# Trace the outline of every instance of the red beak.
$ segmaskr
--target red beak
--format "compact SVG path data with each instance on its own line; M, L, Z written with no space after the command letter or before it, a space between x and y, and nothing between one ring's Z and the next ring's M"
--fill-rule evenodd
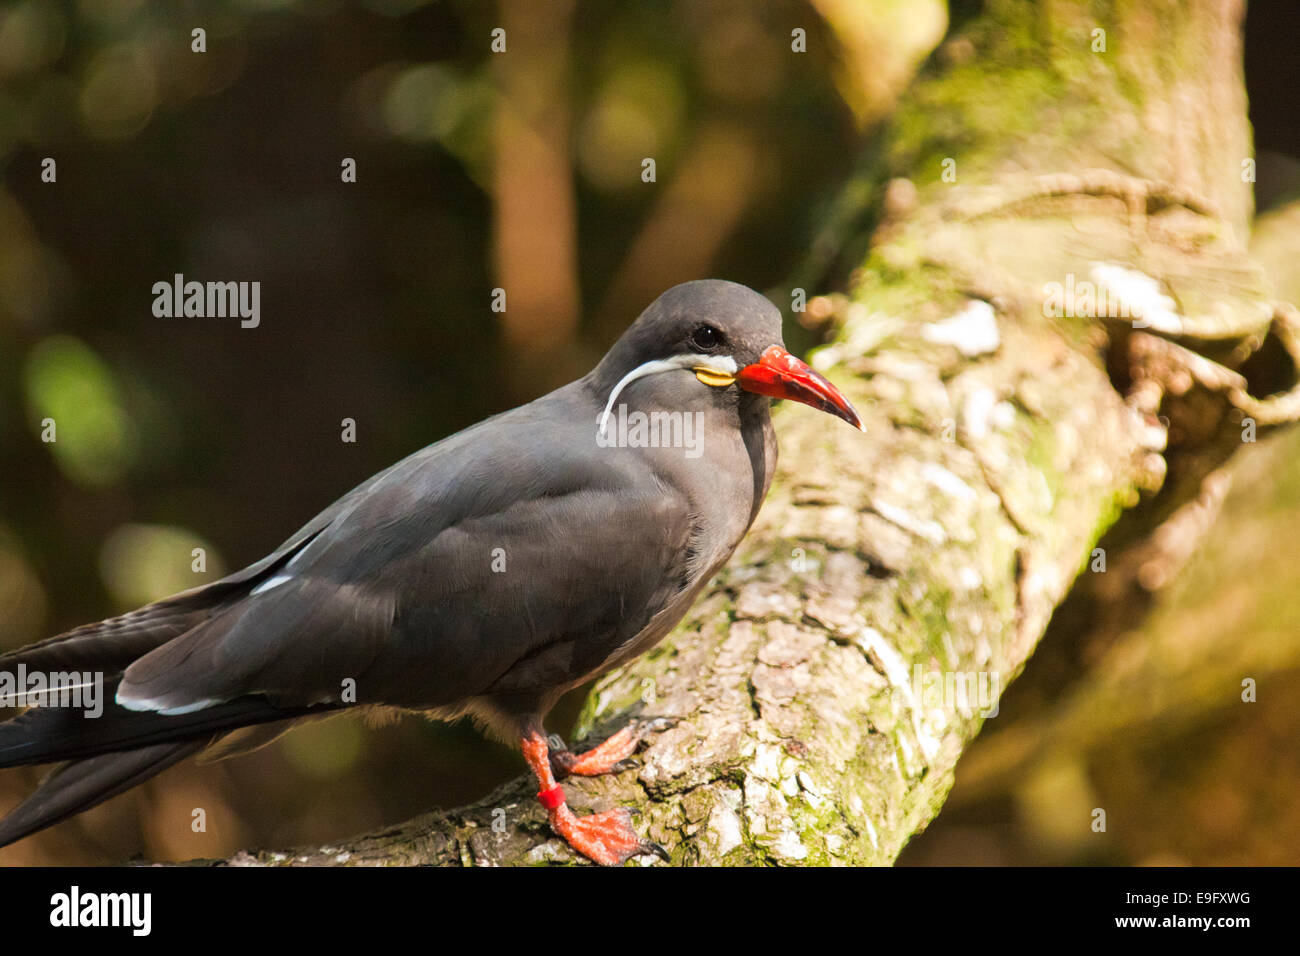
M802 403L839 417L860 430L864 430L859 416L843 394L825 378L780 346L772 345L763 352L758 362L742 368L737 375L737 382L741 388L747 391Z

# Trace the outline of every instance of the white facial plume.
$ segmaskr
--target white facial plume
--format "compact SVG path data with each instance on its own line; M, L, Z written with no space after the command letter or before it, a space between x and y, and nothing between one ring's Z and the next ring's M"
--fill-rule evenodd
M654 360L643 364L633 369L621 378L611 392L600 421L600 432L604 434L611 411L621 391L629 384L637 379L657 373L687 368L694 370L700 369L717 374L719 380L716 384L727 384L725 379L734 377L738 369L737 362L730 356L722 356L687 353L666 359Z

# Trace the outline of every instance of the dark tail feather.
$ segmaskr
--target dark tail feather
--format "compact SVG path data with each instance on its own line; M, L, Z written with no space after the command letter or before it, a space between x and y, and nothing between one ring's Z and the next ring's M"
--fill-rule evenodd
M12 671L21 663L29 670L58 671L70 669L81 670L121 671L137 658L181 634L210 615L210 611L162 602L115 618L89 624L39 642L0 654L0 670Z
M71 762L56 768L33 793L0 821L0 846L5 846L44 828L90 808L139 784L207 746L211 738L152 745L123 753L111 753Z
M183 715L166 716L154 713L129 711L111 702L112 686L105 685L108 699L99 718L87 718L78 710L48 707L34 708L0 725L0 767L69 761L53 771L30 797L0 820L0 847L117 795L207 747L235 728L287 721L294 718L338 709L333 705L281 710L262 698L244 698Z
M93 719L72 708L34 707L0 725L0 768L63 761L26 800L0 820L0 847L114 797L212 744L232 730L338 710L342 703L280 709L261 697L244 697L186 714L169 715L131 711L115 704L114 697L123 672L132 662L217 615L288 562L326 527L336 512L327 511L274 554L234 574L117 617L83 626L29 646L0 654L0 671L13 671L21 665L31 671L94 671L103 675L103 712Z
M14 719L0 723L0 768L88 758L102 754L132 750L157 744L181 742L201 738L209 742L232 729L284 720L338 709L343 704L327 704L293 708L281 708L260 697L245 697L181 715L131 711L117 705L113 700L117 678L105 682L103 710L97 718L88 718L78 709L62 707L33 707Z

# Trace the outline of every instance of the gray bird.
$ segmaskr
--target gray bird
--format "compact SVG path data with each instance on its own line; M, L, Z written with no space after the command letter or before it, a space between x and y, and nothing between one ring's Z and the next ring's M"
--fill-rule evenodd
M586 377L416 452L344 495L265 558L221 580L0 656L0 671L102 673L112 700L95 720L67 707L42 705L0 725L0 767L66 761L0 823L1 846L102 802L213 744L239 753L266 742L298 719L354 707L397 709L448 720L468 715L495 737L520 743L554 830L574 848L599 864L614 864L659 848L638 836L623 808L579 818L567 806L556 777L609 773L634 751L646 727L634 724L583 755L549 749L542 719L564 693L651 648L673 628L746 534L768 491L778 451L769 413L770 398L792 399L862 426L841 392L783 348L780 314L765 298L740 284L708 280L676 285L653 302ZM217 741L252 726L251 739Z

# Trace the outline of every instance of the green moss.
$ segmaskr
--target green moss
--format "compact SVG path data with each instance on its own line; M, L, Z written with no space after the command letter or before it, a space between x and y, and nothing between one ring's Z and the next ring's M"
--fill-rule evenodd
M1037 417L1024 418L1030 440L1024 451L1025 460L1034 469L1042 475L1052 496L1052 512L1063 491L1063 476L1057 472L1055 463L1058 450L1058 444L1054 426L1051 421Z

